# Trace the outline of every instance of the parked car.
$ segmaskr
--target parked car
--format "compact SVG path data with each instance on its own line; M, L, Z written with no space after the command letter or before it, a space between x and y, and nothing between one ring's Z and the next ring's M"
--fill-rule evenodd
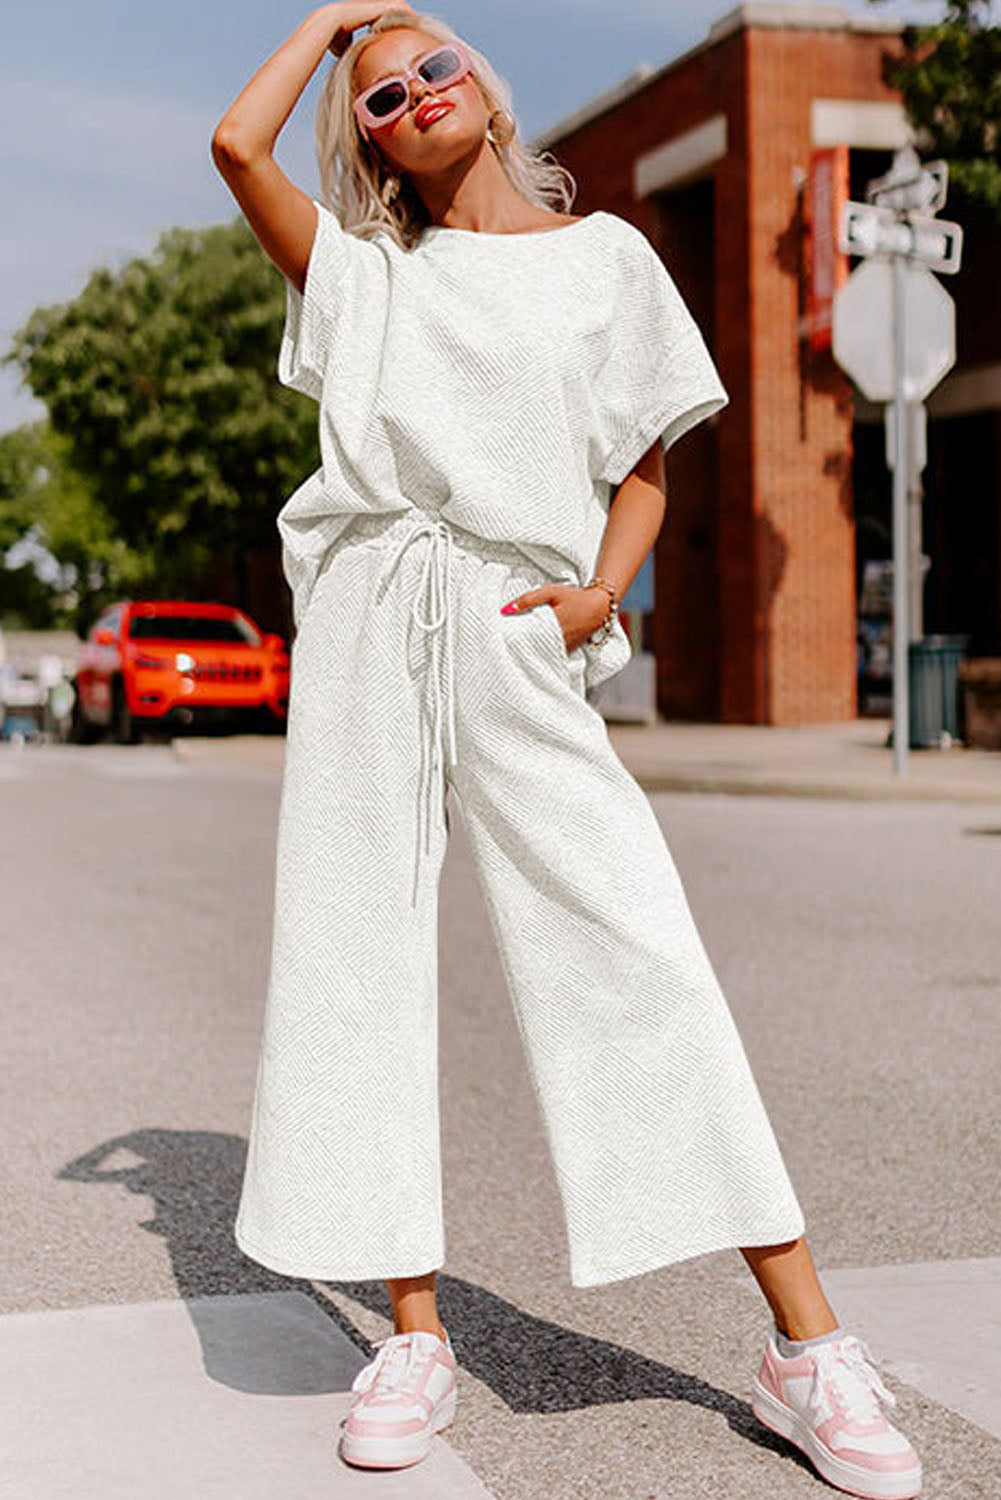
M144 731L165 734L189 727L283 728L287 712L290 658L281 635L264 633L243 610L225 604L167 600L137 600L116 602L99 616L82 646L74 680L75 693L72 738L82 743L109 732L119 743L134 743Z

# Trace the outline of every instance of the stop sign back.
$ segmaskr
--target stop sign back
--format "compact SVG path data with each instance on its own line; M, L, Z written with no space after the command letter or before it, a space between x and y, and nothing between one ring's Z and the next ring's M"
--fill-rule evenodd
M888 258L873 255L857 267L835 295L832 320L832 355L868 399L877 403L894 400L893 268ZM904 277L906 320L903 381L905 401L922 402L955 362L955 310L953 300L930 271L918 263L903 261L899 269Z

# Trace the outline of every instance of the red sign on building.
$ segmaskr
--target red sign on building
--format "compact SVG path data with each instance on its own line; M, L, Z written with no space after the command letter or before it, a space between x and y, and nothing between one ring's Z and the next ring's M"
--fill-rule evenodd
M846 280L848 273L848 256L837 248L838 228L849 189L848 148L845 144L811 151L805 208L808 228L808 292L807 323L811 350L830 349L833 300L837 288Z

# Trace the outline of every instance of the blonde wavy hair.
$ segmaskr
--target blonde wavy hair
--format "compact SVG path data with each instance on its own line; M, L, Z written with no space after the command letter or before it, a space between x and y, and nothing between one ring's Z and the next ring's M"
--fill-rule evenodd
M322 201L336 215L345 229L366 239L383 229L405 250L411 249L430 220L423 202L406 175L400 177L398 190L388 205L381 195L391 168L374 146L360 134L353 109L352 75L359 53L380 33L403 27L420 30L443 42L461 41L473 59L473 75L490 115L501 109L509 115L515 129L505 144L490 143L512 185L530 204L568 210L578 189L573 176L549 152L533 153L519 138L510 87L493 69L486 58L433 13L400 10L386 11L335 59L326 77L317 106L315 132Z

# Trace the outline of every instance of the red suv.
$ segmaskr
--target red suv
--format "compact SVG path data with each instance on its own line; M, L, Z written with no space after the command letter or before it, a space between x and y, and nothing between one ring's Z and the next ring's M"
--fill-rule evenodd
M283 728L288 709L289 657L281 635L263 633L241 609L223 604L166 600L121 601L104 610L81 647L74 683L76 691L72 737L79 741L92 740L109 730L120 743L134 743L142 730L169 731L184 727L242 723L251 728Z

